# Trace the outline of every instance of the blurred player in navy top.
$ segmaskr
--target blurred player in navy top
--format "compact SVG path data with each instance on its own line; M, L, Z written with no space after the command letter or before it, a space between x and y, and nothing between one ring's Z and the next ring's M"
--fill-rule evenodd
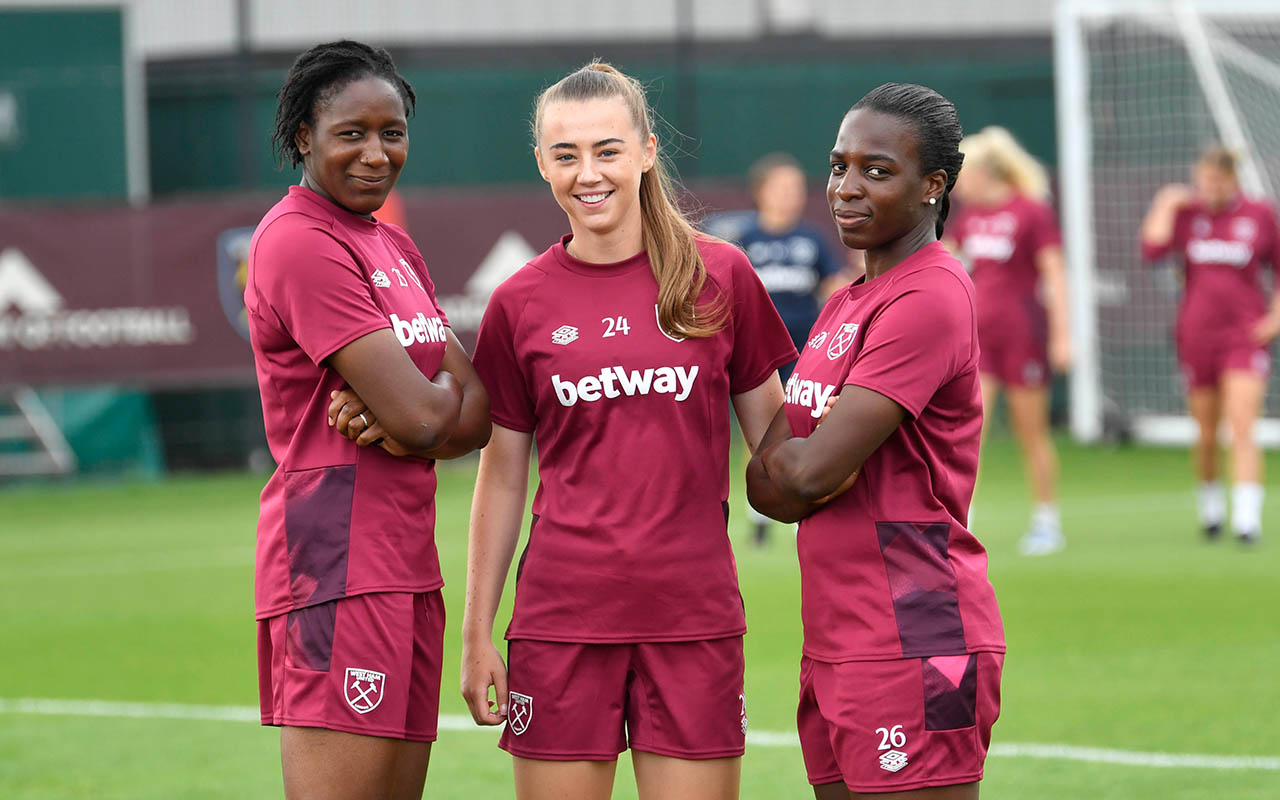
M749 170L748 179L757 213L754 219L737 238L759 276L784 323L797 350L801 350L818 315L820 304L845 281L840 275L840 264L823 236L803 220L807 194L805 177L798 161L787 153L774 153L758 159ZM754 524L756 545L765 545L770 520L749 507L748 514ZM788 364L779 370L783 384L789 377L795 364Z
M1270 367L1270 344L1280 331L1280 293L1274 293L1269 304L1260 282L1264 263L1273 273L1273 288L1280 263L1280 238L1273 206L1242 196L1236 174L1236 156L1222 147L1211 147L1202 155L1193 170L1193 186L1174 184L1163 187L1156 195L1141 228L1143 257L1150 262L1174 255L1184 263L1185 290L1177 317L1176 338L1179 361L1187 387L1189 410L1201 430L1193 453L1199 480L1200 521L1208 537L1217 538L1226 516L1226 495L1218 476L1217 453L1219 424L1224 417L1230 427L1233 465L1232 528L1243 543L1255 542L1260 534L1263 497L1261 452L1253 437L1253 426L1261 411Z
M1019 547L1025 555L1049 555L1065 545L1056 500L1057 458L1049 428L1050 372L1065 372L1070 364L1066 284L1061 238L1053 210L1047 203L1049 183L1044 168L1003 128L989 127L961 142L966 164L955 188L963 205L951 233L973 277L977 295L977 315L981 352L980 368L984 407L990 411L999 393L1004 393L1012 429L1022 450L1035 504L1029 528Z
M818 314L820 304L841 284L829 281L839 273L841 264L832 251L825 237L803 220L807 194L805 177L797 160L785 153L774 153L760 159L751 166L748 178L757 213L754 220L737 239L746 253L786 326L797 349L801 349ZM794 364L780 369L780 376L785 384Z

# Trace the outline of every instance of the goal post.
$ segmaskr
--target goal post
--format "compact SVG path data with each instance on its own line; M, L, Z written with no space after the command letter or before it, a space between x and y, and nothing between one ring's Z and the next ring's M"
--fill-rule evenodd
M1061 0L1055 15L1055 61L1061 200L1071 295L1072 342L1075 364L1071 385L1070 429L1077 439L1093 442L1109 434L1130 434L1142 441L1173 444L1191 443L1197 431L1187 412L1171 334L1180 293L1178 272L1141 263L1138 229L1155 192L1164 184L1189 181L1190 167L1205 144L1216 140L1239 152L1241 184L1247 194L1277 202L1280 185L1280 4L1265 0ZM1257 436L1267 445L1280 447L1280 370L1274 370Z

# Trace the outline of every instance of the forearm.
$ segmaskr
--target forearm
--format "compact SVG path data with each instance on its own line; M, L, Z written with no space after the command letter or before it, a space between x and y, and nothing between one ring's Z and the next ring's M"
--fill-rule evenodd
M1069 336L1069 311L1065 270L1059 267L1051 270L1047 277L1048 301L1046 309L1050 336L1054 338L1065 339Z
M784 494L773 481L759 454L749 461L746 476L748 499L752 507L764 515L782 522L796 522L814 511L819 504Z
M1140 230L1140 236L1143 244L1155 248L1163 248L1169 244L1173 234L1174 222L1177 208L1159 204L1153 204L1143 221Z
M838 465L825 463L818 453L812 451L810 439L789 439L761 454L761 460L773 484L784 499L794 502L815 503L829 496L837 490L855 469L847 472L841 470Z
M414 410L405 418L399 415L393 415L390 423L379 415L388 433L412 452L430 452L443 446L455 434L460 422L463 404L462 391L447 373L440 373L434 381L430 381L416 401ZM372 408L376 415L378 409Z
M474 387L465 387L458 422L449 438L436 448L412 451L414 455L424 458L437 459L452 459L459 458L483 447L488 443L492 430L489 413L490 408L487 393L478 384Z
M496 615L505 582L518 541L527 490L527 456L523 471L517 470L512 463L495 463L511 453L491 453L487 450L482 452L469 525L467 575L462 630L466 640L491 640Z

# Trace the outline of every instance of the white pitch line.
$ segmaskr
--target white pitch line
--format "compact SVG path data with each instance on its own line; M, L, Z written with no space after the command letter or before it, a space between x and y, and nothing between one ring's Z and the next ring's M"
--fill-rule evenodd
M1219 755L1149 752L1094 748L1061 744L998 743L991 747L988 756L1000 758L1027 758L1078 761L1141 767L1280 771L1280 757ZM260 722L259 708L250 706L227 706L29 698L0 698L0 713L125 718L250 722ZM772 731L753 731L748 733L748 744L760 747L799 747L799 738L794 732ZM476 726L468 716L443 714L439 718L439 729L452 731L497 732L494 728Z

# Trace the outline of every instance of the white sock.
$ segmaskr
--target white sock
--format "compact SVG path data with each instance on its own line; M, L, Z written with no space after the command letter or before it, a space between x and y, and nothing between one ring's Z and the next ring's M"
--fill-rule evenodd
M1232 526L1235 533L1240 534L1256 534L1260 532L1261 524L1261 517L1264 494L1263 487L1257 483L1237 483L1233 486L1232 495Z
M1218 481L1209 481L1200 484L1198 494L1199 513L1201 524L1206 527L1222 524L1226 517L1226 494L1222 483Z
M1035 504L1032 514L1031 524L1033 529L1042 529L1047 528L1059 532L1061 528L1060 515L1056 503L1051 502Z

